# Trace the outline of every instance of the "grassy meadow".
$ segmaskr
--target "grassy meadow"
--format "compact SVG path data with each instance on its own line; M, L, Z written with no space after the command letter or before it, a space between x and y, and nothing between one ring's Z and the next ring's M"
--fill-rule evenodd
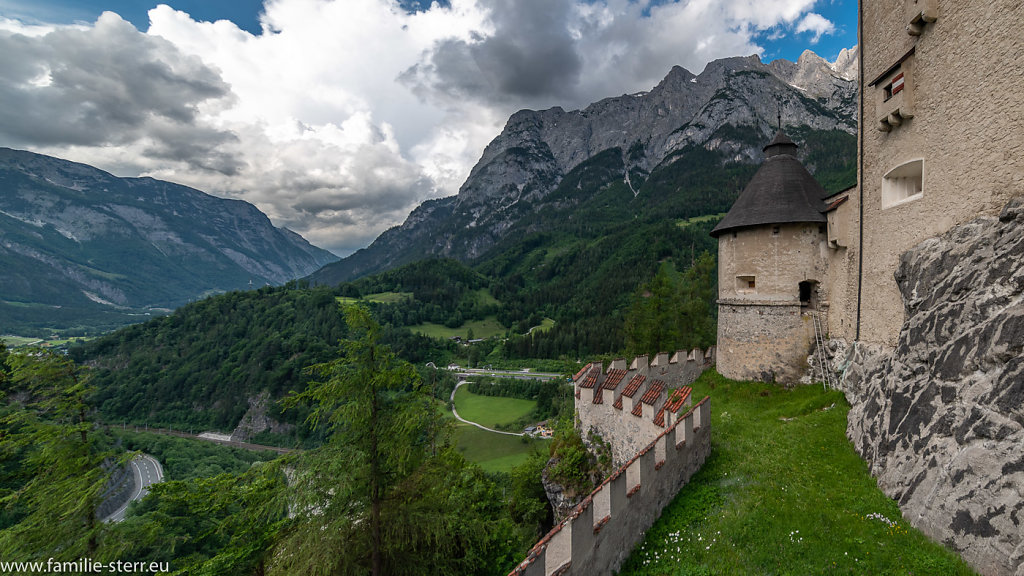
M623 566L621 575L668 576L752 574L947 575L974 574L955 554L933 542L904 521L895 502L884 495L845 436L847 404L842 393L809 386L788 390L769 384L732 382L709 370L694 385L694 398L712 397L712 452L705 464L667 508Z
M429 337L446 339L457 336L467 338L469 329L472 329L474 338L484 339L504 335L507 329L497 321L496 315L491 315L481 320L468 321L456 328L449 328L443 325L428 322L408 327L411 332L422 334Z
M516 466L524 462L532 450L537 449L547 451L548 447L547 441L528 439L524 441L522 437L500 434L486 431L471 425L459 422L456 428L456 449L468 460L474 462L487 472L509 472Z
M536 408L536 401L523 399L492 396L483 396L472 393L464 386L459 388L455 395L455 406L461 417L490 428L513 423L531 413Z
M455 420L451 412L438 402L438 409L443 411L446 417L454 422L455 428L454 440L457 450L468 460L477 464L486 472L509 472L516 466L524 462L533 449L548 450L547 441L495 433ZM503 401L516 399L497 397L487 397L471 394L464 387L459 389L456 398L456 405L464 418L470 419L462 413L467 408L472 415L492 419L503 410ZM466 406L465 402L468 397L470 406ZM533 402L524 400L516 400L520 402Z

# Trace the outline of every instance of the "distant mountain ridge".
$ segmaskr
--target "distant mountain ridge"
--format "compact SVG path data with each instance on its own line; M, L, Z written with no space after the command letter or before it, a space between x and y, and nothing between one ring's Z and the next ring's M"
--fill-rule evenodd
M720 163L757 164L763 157L761 148L776 130L779 115L800 142L800 134L837 132L856 133L856 89L857 49L844 50L833 64L807 50L796 63L779 60L764 65L757 56L728 58L712 61L699 76L677 66L655 87L648 92L603 99L582 110L566 111L559 107L541 111L522 110L511 116L501 134L489 144L456 196L428 201L414 210L403 224L384 232L369 246L311 275L311 281L331 284L360 277L426 257L441 256L472 262L492 250L526 219L549 208L548 197L572 171L599 156L610 153L620 158L619 176L638 197L645 189L643 184L695 149L713 152Z
M24 327L49 328L122 324L147 310L173 308L209 293L285 282L302 277L337 258L328 251L313 246L291 230L276 228L259 209L244 201L218 198L185 186L148 178L120 178L90 166L25 151L0 148L0 309L0 334Z

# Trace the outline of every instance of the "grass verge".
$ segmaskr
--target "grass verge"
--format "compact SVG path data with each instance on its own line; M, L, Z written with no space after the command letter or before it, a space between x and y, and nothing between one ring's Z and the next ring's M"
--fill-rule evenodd
M815 386L786 390L767 384L732 382L709 370L694 385L694 397L712 396L712 452L704 466L680 492L620 569L622 575L669 576L724 574L845 574L932 575L974 574L960 558L904 522L896 503L884 495L845 436L847 404L842 393Z

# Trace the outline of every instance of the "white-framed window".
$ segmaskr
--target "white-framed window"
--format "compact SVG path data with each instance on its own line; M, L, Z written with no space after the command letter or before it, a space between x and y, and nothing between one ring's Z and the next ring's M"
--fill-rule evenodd
M882 186L882 196L881 201L883 209L907 202L915 200L921 197L923 193L923 159L917 159L905 163L892 169L883 177Z

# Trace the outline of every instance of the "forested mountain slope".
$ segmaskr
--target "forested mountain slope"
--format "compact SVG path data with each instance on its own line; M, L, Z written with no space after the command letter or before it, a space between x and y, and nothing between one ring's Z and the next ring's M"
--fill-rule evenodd
M6 333L28 333L77 327L95 329L135 322L160 309L171 309L208 294L251 286L276 285L306 275L337 258L288 230L274 227L264 214L247 202L218 198L184 186L147 178L119 178L90 166L24 151L0 149L0 295L0 325Z

